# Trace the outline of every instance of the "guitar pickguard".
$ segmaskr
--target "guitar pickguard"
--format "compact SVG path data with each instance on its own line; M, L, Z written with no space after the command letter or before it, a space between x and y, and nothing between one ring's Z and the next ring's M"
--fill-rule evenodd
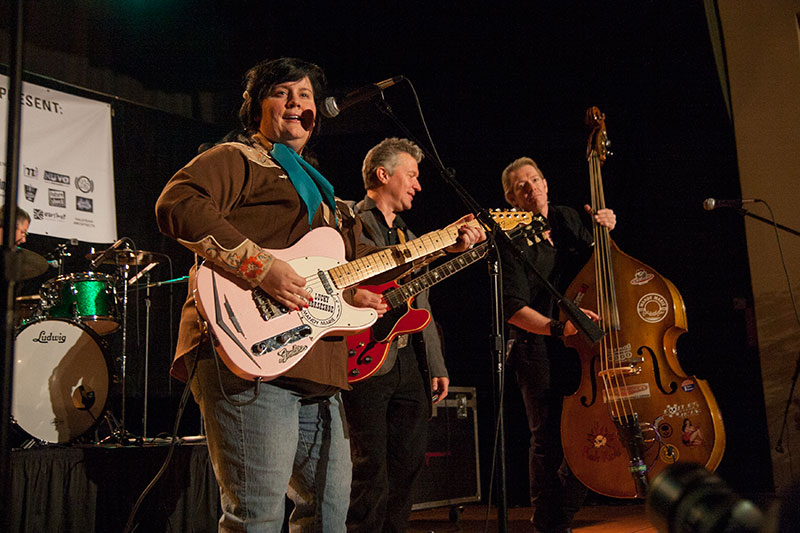
M326 271L344 263L344 245L336 231L329 228L320 228L310 233L290 249L271 251L275 256L287 262L301 276L306 279L306 288L314 298L307 309L289 310L280 306L258 288L254 289L245 282L221 273L218 268L205 263L198 268L195 297L200 313L205 318L218 344L218 351L229 369L244 379L273 379L284 373L298 363L319 339L327 335L361 330L371 325L378 317L373 309L357 309L342 299L342 290L338 289L328 277ZM313 249L315 256L307 255ZM331 237L338 236L338 242Z

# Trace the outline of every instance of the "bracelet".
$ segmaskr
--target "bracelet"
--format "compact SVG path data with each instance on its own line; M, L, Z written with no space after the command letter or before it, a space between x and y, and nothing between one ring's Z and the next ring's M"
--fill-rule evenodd
M549 322L550 335L556 337L560 337L564 335L564 331L566 323L556 319L554 319Z

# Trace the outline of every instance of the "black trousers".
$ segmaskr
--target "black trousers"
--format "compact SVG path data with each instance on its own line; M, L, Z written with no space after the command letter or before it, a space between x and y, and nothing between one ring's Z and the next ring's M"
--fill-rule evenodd
M347 519L347 531L371 533L405 531L412 506L411 489L423 465L427 443L428 399L413 349L409 347L400 350L395 365L387 374L370 378L353 384L353 390L342 394L350 434L353 465L350 506Z
M574 476L565 461L561 443L560 424L563 397L576 389L581 374L577 354L564 348L558 339L545 339L545 342L516 342L510 355L509 366L513 369L524 401L531 437L529 453L529 474L531 503L534 508L533 524L539 530L549 532L565 531L570 525L574 515L583 503L587 490Z

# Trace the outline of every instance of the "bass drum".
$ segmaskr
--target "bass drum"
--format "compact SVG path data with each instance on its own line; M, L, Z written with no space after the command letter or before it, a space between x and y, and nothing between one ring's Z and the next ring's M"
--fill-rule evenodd
M109 356L103 342L94 331L82 324L64 319L52 318L38 320L24 325L16 334L13 379L12 418L19 428L37 440L52 443L67 443L84 435L102 419L106 410L112 374Z

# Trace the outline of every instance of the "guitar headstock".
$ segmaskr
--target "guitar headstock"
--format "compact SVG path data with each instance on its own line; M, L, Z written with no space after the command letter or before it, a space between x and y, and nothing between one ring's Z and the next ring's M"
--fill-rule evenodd
M531 223L534 216L531 212L521 211L514 209L503 210L499 209L490 209L489 212L492 218L502 230L507 231L516 227L524 224L526 225Z
M605 122L605 114L601 112L595 105L587 110L585 120L586 125L592 129L588 139L586 156L590 160L594 152L601 165L609 155L613 155L609 150L610 142L608 138Z
M510 236L513 238L520 234L525 234L529 244L540 242L544 237L544 233L550 229L547 220L543 215L514 209L509 210L493 209L490 214L497 224L505 231L510 232Z

